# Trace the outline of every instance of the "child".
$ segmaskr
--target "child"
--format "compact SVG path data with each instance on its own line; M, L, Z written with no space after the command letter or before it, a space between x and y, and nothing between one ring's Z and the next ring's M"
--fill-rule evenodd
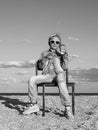
M49 50L48 51L44 51L41 55L39 61L43 62L42 63L42 67L43 73L41 75L33 76L30 77L28 83L28 93L31 104L30 105L26 110L24 110L23 114L27 115L28 114L32 114L30 113L36 112L40 110L37 100L38 96L37 91L37 84L47 82L52 82L56 77L57 79L57 81L60 92L60 96L62 105L66 106L65 107L65 111L67 111L68 118L73 118L73 116L70 111L70 99L67 88L66 84L65 75L64 71L61 66L61 62L60 58L64 55L66 54L61 54L60 51L58 53L56 50L60 50L61 40L60 36L57 34L53 34L55 35L51 35L48 40L49 48ZM62 50L61 52L63 52ZM57 52L57 54L55 53Z

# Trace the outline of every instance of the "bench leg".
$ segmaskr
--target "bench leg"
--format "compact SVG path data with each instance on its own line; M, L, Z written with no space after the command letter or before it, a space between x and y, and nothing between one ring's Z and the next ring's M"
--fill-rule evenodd
M74 96L76 95L74 93L75 89L74 91L75 87L73 84L72 89L72 111L74 116L75 114L75 101L73 100L75 100Z
M41 115L45 116L45 85L43 83L43 114Z

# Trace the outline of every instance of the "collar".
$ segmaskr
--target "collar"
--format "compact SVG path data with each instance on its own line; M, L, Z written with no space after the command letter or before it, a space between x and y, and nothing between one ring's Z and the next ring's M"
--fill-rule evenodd
M49 50L49 51L55 53L57 51L50 49Z

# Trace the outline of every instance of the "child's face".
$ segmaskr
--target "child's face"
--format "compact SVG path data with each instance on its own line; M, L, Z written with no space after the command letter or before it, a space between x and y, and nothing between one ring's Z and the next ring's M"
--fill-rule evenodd
M50 45L51 49L55 50L59 50L58 49L60 45L60 39L58 37L55 37L51 38L50 42L51 44Z
M61 54L64 54L66 51L66 47L63 45L60 46L61 52Z

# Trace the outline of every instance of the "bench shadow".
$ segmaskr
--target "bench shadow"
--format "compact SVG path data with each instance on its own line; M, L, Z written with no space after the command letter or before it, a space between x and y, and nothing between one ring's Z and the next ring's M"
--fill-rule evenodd
M0 96L1 104L3 104L7 107L12 109L16 109L19 113L19 114L23 114L22 113L24 109L24 107L25 107L29 104L26 102L21 101L18 99L13 99L9 97L4 96Z
M45 113L52 113L61 117L65 116L64 115L64 111L60 110L57 108L55 110L51 108L47 107L45 109ZM43 108L39 109L43 112Z
M50 108L50 112L51 110L53 114L54 113L56 115L60 115L58 116L63 117L64 116L64 112L61 110L60 111L57 107L55 110L52 110L52 108Z

